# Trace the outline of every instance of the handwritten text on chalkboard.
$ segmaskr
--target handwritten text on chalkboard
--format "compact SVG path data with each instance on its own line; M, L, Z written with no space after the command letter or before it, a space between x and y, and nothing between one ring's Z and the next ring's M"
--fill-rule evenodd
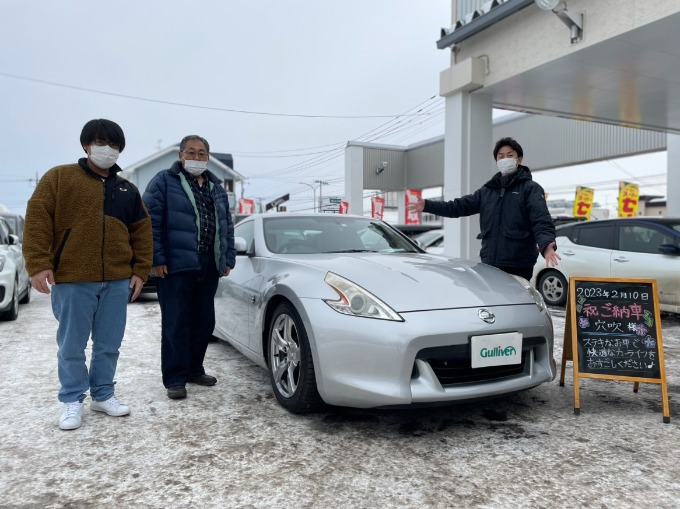
M585 373L633 377L660 378L659 358L655 324L654 298L651 285L642 283L577 281L575 289L577 342L578 346L579 371Z

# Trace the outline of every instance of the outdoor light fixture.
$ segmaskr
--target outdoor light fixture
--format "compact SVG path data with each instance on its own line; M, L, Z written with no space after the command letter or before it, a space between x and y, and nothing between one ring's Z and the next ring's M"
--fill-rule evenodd
M567 9L566 2L563 0L535 0L536 5L542 10L551 11L570 29L571 39L571 43L573 44L582 40L583 36L583 22L584 18L583 14L572 14Z
M388 164L388 162L387 161L383 161L376 169L376 174L378 175L387 168Z

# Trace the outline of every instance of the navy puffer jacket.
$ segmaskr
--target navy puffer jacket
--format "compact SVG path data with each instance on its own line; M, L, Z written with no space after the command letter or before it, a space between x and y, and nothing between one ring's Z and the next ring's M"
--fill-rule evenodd
M167 265L169 274L200 269L198 252L199 230L199 220L193 194L185 177L181 170L181 163L177 160L170 169L160 171L149 183L143 195L143 200L151 217L154 249L152 266ZM226 192L218 178L207 170L204 175L209 182L210 190L215 206L217 228L214 249L215 259L220 275L224 273L227 266L233 268L235 264L234 231Z
M424 212L452 218L480 214L480 233L478 237L483 241L480 256L482 262L498 267L526 267L535 265L538 255L537 244L542 254L547 246L555 241L555 228L546 204L544 190L539 184L533 181L529 168L520 165L515 173L502 180L499 172L483 186L472 194L450 201L441 201L425 200Z

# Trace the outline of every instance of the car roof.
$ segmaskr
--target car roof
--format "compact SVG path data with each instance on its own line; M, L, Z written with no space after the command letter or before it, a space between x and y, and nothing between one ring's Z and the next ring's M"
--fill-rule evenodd
M23 217L23 215L22 214L9 211L0 211L0 216L5 217Z
M670 228L680 225L680 218L676 217L643 216L636 216L629 218L615 218L576 222L556 226L556 231L561 231L566 229L587 227L589 225L614 225L627 222L647 223L651 223L666 226Z

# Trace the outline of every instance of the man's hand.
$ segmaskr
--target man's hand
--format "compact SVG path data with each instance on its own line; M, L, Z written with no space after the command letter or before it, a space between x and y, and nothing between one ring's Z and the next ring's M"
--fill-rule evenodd
M223 274L223 276L229 276L231 269L231 267L227 266L226 267L226 268Z
M160 278L164 278L167 274L168 272L167 265L158 265L160 266L156 266L152 267L151 272L154 276Z
M130 298L130 302L135 301L141 292L143 285L142 279L138 276L132 274L130 281L129 288L134 289L132 294Z
M415 212L420 213L423 211L425 203L423 199L418 197L418 201L412 202L406 205L406 210L410 212Z
M31 277L31 283L34 289L41 293L50 294L50 285L55 285L53 271L50 269L39 272Z
M548 247L547 246L543 255L546 261L546 267L550 267L550 266L554 267L558 265L558 261L562 259L556 251L556 243L552 242Z

